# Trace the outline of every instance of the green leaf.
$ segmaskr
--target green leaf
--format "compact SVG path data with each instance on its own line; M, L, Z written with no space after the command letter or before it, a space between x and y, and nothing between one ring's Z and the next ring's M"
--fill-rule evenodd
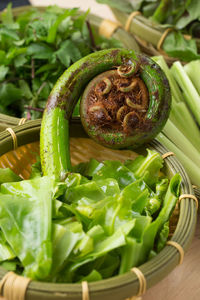
M20 55L26 54L27 49L25 48L10 47L10 48L6 56L6 60L7 64L13 63L12 62L12 60L17 58Z
M0 65L1 65L5 64L6 54L6 52L2 50L0 50Z
M0 35L3 35L12 39L15 41L19 41L20 39L16 31L13 30L5 27L1 27L0 30Z
M199 20L200 18L200 1L190 1L190 3L186 10L179 20L176 23L176 28L180 30L181 29L185 28L188 24L195 20Z
M93 270L86 276L82 276L80 280L78 281L80 282L85 281L90 282L102 280L102 277L100 273L94 269L95 270Z
M91 181L91 182L77 186L74 187L67 190L65 196L65 201L71 203L77 202L82 198L84 197L95 200L96 201L100 200L104 198L104 194L103 192L94 181Z
M95 0L99 3L102 3L117 9L123 12L127 13L131 13L133 10L132 4L131 3L133 2L133 6L135 1L139 2L139 4L144 0L134 0L134 2L132 1L131 2L126 0L121 1L119 0Z
M158 180L159 172L163 165L163 160L159 153L154 150L151 150L147 149L148 153L146 157L142 156L137 157L135 160L129 160L125 162L126 167L131 170L134 174L136 178L140 178L142 177L146 184L150 186L151 187L155 185L155 184Z
M80 59L82 56L79 50L71 40L66 40L66 41L62 43L60 49L54 53L58 57L62 64L69 68L71 61L74 62Z
M15 183L6 183L1 185L0 204L0 226L8 242L21 261L24 267L24 275L33 279L43 279L47 277L51 269L52 255L51 218L52 210L51 206L54 184L53 178L43 177L30 180L26 180Z
M6 107L12 103L16 102L14 101L20 100L22 96L22 92L21 89L17 88L14 84L10 83L4 83L0 85L0 104L4 105Z
M2 231L0 229L0 262L8 260L10 260L16 257L16 256L12 249L7 242L5 237Z
M18 55L14 60L14 66L17 68L24 66L25 63L27 63L27 58L25 54L20 54L22 55Z
M47 43L54 43L56 36L57 31L60 24L63 20L69 16L72 16L76 14L77 13L77 9L76 8L72 8L74 9L65 10L63 14L58 17L53 25L49 28L49 32L47 38Z
M158 253L163 249L166 244L168 238L169 232L169 221L165 222L167 223L164 223L163 227L160 232L157 239L156 244L156 249Z
M185 39L183 35L179 32L171 32L166 38L163 44L163 48L169 56L176 57L183 61L189 61L193 60L198 59L200 58L200 56L197 52L197 48L196 43L194 39L188 40Z
M61 270L64 266L64 264L67 259L71 253L77 243L81 238L81 234L79 233L75 233L67 229L63 226L58 224L54 224L53 227L53 239L52 237L53 243L53 255L52 266L51 270L50 277L52 277Z
M1 20L3 24L8 25L13 23L13 19L12 8L12 3L9 3L7 6L6 10L4 10L1 14Z
M134 174L125 166L120 162L118 161L109 161L107 160L102 163L98 163L93 171L90 174L91 177L92 175L94 180L98 180L107 178L111 178L116 179L121 190L123 188L136 180ZM90 165L88 167L90 170Z
M8 260L6 261L5 261L1 263L0 262L0 266L9 271L16 271L17 267L19 264L20 263L16 260Z
M142 179L139 179L125 187L121 194L126 200L127 201L129 200L131 203L132 210L135 212L139 212L141 214L143 210L147 203L149 195L149 192L145 184Z
M33 95L30 88L28 84L25 80L19 80L19 85L21 89L22 93L22 95L27 99L32 99L33 97Z
M31 43L27 48L27 54L32 56L33 58L38 59L50 59L52 57L53 53L53 49L49 46L44 43L39 42L37 43Z
M8 182L12 182L21 181L22 179L17 175L9 168L5 168L5 169L0 168L0 184Z
M145 231L143 239L143 245L141 250L141 254L140 263L142 263L149 254L152 249L153 249L154 243L156 236L162 229L164 225L169 219L174 209L177 202L180 191L181 177L177 172L176 176L175 174L170 181L163 203L162 207L156 219L149 226Z
M5 78L9 70L9 68L3 65L1 65L0 68L0 81L3 81Z
M40 159L39 161L39 157L37 161L35 164L31 165L31 170L30 179L33 179L38 177L42 177L41 164Z

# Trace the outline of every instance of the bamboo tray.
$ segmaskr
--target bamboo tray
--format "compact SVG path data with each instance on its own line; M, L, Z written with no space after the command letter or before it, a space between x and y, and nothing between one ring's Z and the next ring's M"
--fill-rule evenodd
M16 136L18 148L13 152L13 139L10 133L7 131L0 133L0 167L10 167L24 178L28 178L30 171L30 163L35 162L35 156L39 149L40 120L31 121L26 124L14 127L13 130ZM160 143L154 141L144 147L137 150L137 153L129 150L115 150L107 149L102 146L98 145L87 137L83 130L79 120L73 120L70 127L72 163L75 163L88 160L91 156L99 160L106 159L113 159L122 160L135 157L139 153L143 153L146 146L153 148L161 154L168 152ZM140 286L137 275L129 271L128 273L108 279L92 283L89 283L89 293L90 299L95 300L105 299L106 300L123 300L137 294ZM173 223L176 227L171 226L173 232L170 240L177 242L186 251L191 243L195 229L197 212L195 200L188 198L184 198L181 202L179 208L173 218ZM81 284L59 284L31 281L26 292L26 300L45 300L49 299L56 300L66 299L71 300L77 300L82 298L82 288ZM180 255L176 248L168 244L157 256L139 267L146 279L148 289L161 280L175 268L179 263ZM183 180L181 186L181 194L193 194L193 190L188 177L182 166L175 157L170 156L165 159L165 165L163 171L169 178L178 171L181 175ZM0 280L7 273L3 268L0 268Z
M130 49L134 50L138 52L140 51L140 49L134 37L130 34L124 30L120 24L109 20L104 20L100 17L93 14L88 14L87 19L90 23L91 25L98 34L107 38L111 37L122 42L124 48ZM0 112L0 132L9 127L15 126L19 124L20 120L19 118L8 116L10 115L1 114ZM13 8L13 14L14 16L18 16L21 12L28 10L32 6L20 6L22 7ZM35 7L41 11L45 11L45 7L39 7Z

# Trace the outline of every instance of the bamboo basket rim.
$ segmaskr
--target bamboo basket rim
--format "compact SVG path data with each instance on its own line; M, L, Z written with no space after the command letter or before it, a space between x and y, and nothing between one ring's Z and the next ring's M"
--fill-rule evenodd
M127 273L92 283L89 283L89 293L92 299L100 300L102 296L107 300L119 296L121 300L126 297L130 297L130 294L137 294L139 285L137 276L130 272ZM139 266L147 281L147 287L149 288L163 278L178 265L179 259L179 252L173 247L165 246L163 250L154 258ZM67 295L69 300L74 299L78 299L81 297L82 289L81 284L51 283L31 281L27 290L27 300L32 299L36 300L39 294L41 299L49 299L47 297L53 294L55 300L63 299L63 297ZM184 251L188 249L193 237L196 225L196 219L197 215L196 208L196 204L192 199L182 199L180 206L180 214L176 229L172 237L172 240L178 243L183 247ZM39 139L40 129L40 120L35 120L13 128L14 131L18 140L18 146L33 142ZM180 172L183 179L181 186L181 190L183 194L193 194L192 186L188 177L183 167L174 156L170 156L164 162L173 173ZM5 131L0 133L0 156L12 150L13 150L13 141L9 132ZM72 130L71 136L76 136L87 137L82 128L80 128L80 120L72 120L71 126ZM162 154L166 153L167 149L158 142L153 140L149 145ZM0 279L6 274L6 270L0 267ZM111 292L113 296L109 296Z

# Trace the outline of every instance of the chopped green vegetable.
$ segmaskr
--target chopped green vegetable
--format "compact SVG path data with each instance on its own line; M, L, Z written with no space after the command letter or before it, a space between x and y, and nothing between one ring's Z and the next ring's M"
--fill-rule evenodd
M162 159L158 153L154 150L149 150L148 148L148 153L146 157L142 156L137 157L134 161L128 161L124 164L135 174L136 178L138 178L142 177L146 184L150 186L151 187L157 182L158 176L158 174L163 165L163 163Z
M32 167L31 179L15 182L20 179L8 169L0 170L0 174L5 173L7 182L1 184L0 203L0 247L1 251L0 260L1 266L33 279L51 282L80 282L84 280L96 281L129 271L133 266L137 266L149 259L152 253L156 254L155 249L158 253L164 246L168 235L167 224L179 195L180 175L175 175L169 182L160 171L163 165L163 161L160 155L154 150L147 150L147 156L139 156L135 161L127 160L124 165L118 161L107 161L99 162L93 159L88 162L79 164L73 168L80 173L68 173L62 182L58 182L54 177L42 176L40 163L39 159Z
M16 255L20 260L24 268L24 275L34 279L42 280L47 276L51 268L52 256L51 224L51 201L53 193L53 182L51 178L45 177L14 183L6 183L1 185L0 204L0 226L4 234L6 239Z
M9 182L21 181L22 179L11 170L12 169L6 168L4 169L0 168L0 184L4 183Z

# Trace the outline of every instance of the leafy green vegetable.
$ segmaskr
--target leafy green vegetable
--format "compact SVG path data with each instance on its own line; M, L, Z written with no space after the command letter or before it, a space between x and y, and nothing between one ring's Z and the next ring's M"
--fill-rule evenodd
M167 241L167 240L169 233L169 222L166 222L163 226L163 228L162 228L158 237L157 244L157 252L160 252L164 247Z
M168 221L178 198L181 178L177 173L169 182L160 171L163 165L163 161L160 155L154 150L147 150L147 156L139 156L135 161L127 160L124 165L118 161L111 161L107 160L102 162L93 159L86 163L81 163L73 168L80 173L69 173L62 182L58 182L53 178L41 175L41 168L39 159L32 167L31 179L16 182L12 180L22 180L8 169L0 170L0 178L6 178L6 182L1 184L0 203L0 262L3 267L33 279L52 282L79 282L83 280L96 281L129 271L133 267L143 263L162 249L168 236Z
M154 150L151 150L147 149L148 153L146 157L142 156L137 157L134 161L126 161L125 163L126 167L130 169L134 174L136 178L138 178L142 177L146 184L150 186L151 187L154 185L158 178L159 172L163 165L163 161L159 154Z
M190 0L192 1L185 1L187 6L186 9L183 14L178 20L176 24L176 28L178 29L182 29L184 28L193 21L196 20L200 20L200 2L198 1Z
M12 249L7 242L7 241L2 231L0 231L0 260L1 262L4 261L13 259L16 256Z
M163 44L163 48L167 53L169 56L176 57L184 61L189 61L193 60L198 59L200 58L200 56L197 52L197 46L195 40L191 39L192 40L186 40L183 35L179 32L171 32L166 38Z
M23 180L11 170L12 169L6 168L4 169L0 168L0 184L7 182L11 182L20 181Z
M11 246L14 252L19 258L23 265L24 269L24 275L28 276L28 277L40 280L45 278L49 273L51 268L52 256L51 224L51 201L53 193L53 182L51 178L46 177L42 177L31 180L23 181L15 183L6 183L1 185L0 204L0 226L8 242Z
M12 6L10 3L6 10L1 13L0 36L0 111L17 117L26 116L33 119L40 118L48 97L53 86L62 73L74 62L94 51L101 49L113 47L120 47L123 45L117 40L99 37L97 33L91 27L87 17L89 11L81 14L77 8L69 9L62 9L56 6L47 7L44 11L31 7L28 11L20 13L16 18L13 17Z

